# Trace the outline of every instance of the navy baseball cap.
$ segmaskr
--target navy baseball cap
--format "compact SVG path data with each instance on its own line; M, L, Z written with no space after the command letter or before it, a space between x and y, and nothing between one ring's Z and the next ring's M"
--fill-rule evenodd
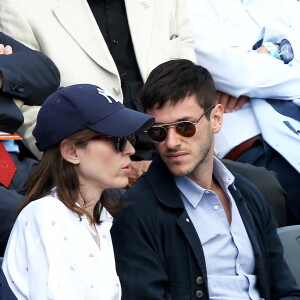
M139 130L145 130L151 127L154 123L154 118L149 115L129 109L122 104L110 94L100 87L89 84L77 84L59 89L49 96L42 105L37 117L37 122L32 134L36 140L36 144L39 150L43 151L53 146L69 136L81 130L88 128L103 134L119 137L127 136Z

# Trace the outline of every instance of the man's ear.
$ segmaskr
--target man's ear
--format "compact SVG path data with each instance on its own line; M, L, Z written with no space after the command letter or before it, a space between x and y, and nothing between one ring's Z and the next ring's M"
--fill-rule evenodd
M224 109L222 105L220 104L216 104L216 105L212 110L211 115L210 117L212 126L212 130L214 134L218 133L221 129L222 128L223 118Z
M61 143L60 147L60 151L63 158L67 161L73 164L79 164L80 160L77 154L77 149L75 144L73 141L66 139L64 139Z

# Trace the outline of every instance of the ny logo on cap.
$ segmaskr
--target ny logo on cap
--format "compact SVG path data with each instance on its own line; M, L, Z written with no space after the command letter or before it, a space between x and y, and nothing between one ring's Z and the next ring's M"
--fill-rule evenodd
M109 103L113 103L113 101L115 102L119 102L119 100L114 98L110 93L99 87L97 89L99 94L103 96L107 99Z

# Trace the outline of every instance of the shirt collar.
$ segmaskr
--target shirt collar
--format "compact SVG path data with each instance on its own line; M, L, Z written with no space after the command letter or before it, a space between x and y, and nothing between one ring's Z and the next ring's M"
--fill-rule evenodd
M179 190L186 198L194 208L197 206L200 201L207 190L197 184L186 176L174 176L174 179ZM213 174L220 184L223 190L227 190L230 185L234 183L234 178L233 174L229 171L221 161L214 156L213 167Z

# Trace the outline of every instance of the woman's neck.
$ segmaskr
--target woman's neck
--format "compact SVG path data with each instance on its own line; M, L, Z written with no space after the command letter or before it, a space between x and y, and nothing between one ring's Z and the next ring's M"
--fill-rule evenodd
M99 202L102 192L99 192L99 190L96 191L92 189L88 189L88 188L83 186L82 189L81 187L82 192L78 201L79 205L84 209L92 216L93 216L94 209L97 203Z

